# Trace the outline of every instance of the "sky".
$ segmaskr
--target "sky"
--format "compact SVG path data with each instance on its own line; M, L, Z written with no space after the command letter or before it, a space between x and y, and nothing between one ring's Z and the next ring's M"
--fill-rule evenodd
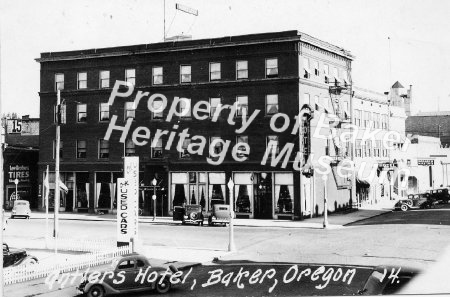
M354 85L383 93L397 80L405 87L413 86L413 113L421 111L450 110L450 19L450 1L442 0L296 0L213 0L165 0L166 35L191 34L194 39L290 30L297 30L351 51L354 56L352 76ZM164 34L164 0L159 0L1 0L0 56L2 113L15 112L19 115L39 116L39 75L40 65L35 60L43 52L51 52L161 42ZM175 10L175 2L197 9L199 13L198 17Z

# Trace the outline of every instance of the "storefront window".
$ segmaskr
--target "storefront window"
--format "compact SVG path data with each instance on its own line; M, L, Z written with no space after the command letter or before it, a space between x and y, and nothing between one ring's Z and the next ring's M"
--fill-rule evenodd
M184 172L182 173L172 173L171 175L172 185L172 194L173 198L172 205L175 206L181 206L188 203L189 187L189 180L188 173Z
M113 172L113 185L112 187L113 191L112 196L114 199L113 204L113 208L116 209L117 207L117 179L123 177L123 174L120 172Z
M76 173L76 208L88 208L89 206L89 173Z
M107 209L111 208L112 192L111 172L97 172L96 175L96 200L97 204L96 207L99 208L105 208Z
M235 173L233 178L235 185L234 193L235 205L235 211L238 213L252 213L252 205L251 201L253 200L253 190L252 173Z
M209 209L211 209L213 205L218 204L225 204L226 202L226 198L225 200L226 195L225 174L226 173L208 173L209 179L209 195L208 195L210 199L208 204L209 204L208 210Z
M275 213L280 214L293 214L293 192L294 194L293 185L293 173L275 173Z

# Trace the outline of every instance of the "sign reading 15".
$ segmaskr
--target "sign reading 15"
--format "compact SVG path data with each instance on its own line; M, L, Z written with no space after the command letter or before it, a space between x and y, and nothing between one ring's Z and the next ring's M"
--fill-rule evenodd
M12 128L11 133L21 133L22 127L22 121L17 119L13 119L15 120L12 120Z

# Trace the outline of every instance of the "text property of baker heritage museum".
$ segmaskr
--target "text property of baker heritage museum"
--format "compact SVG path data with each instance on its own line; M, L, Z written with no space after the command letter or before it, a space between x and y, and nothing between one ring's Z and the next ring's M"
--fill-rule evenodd
M178 152L183 152L183 144L185 139L190 137L191 141L187 147L188 154L203 156L207 140L204 136L189 134L189 128L179 131L178 119L190 113L197 120L209 120L216 123L222 112L228 110L227 123L232 126L237 126L235 132L240 135L246 131L261 111L256 108L248 118L247 109L242 109L242 123L238 127L234 117L240 107L236 102L232 105L219 104L211 116L211 104L207 101L199 101L191 107L191 101L184 98L174 97L169 107L167 97L159 93L152 94L138 90L136 94L133 103L134 108L137 108L142 99L147 99L147 107L150 112L162 113L165 109L169 108L165 121L168 122L175 121L171 131L167 130L157 129L150 143L151 134L150 129L144 126L137 127L131 133L131 138L135 145L140 146L149 145L154 148L162 136L169 136L165 147L167 151L175 144ZM290 160L294 159L292 168L300 172L305 165L315 162L319 165L312 168L319 174L330 174L332 158L326 155L318 156L313 153L309 155L307 161L303 160L301 152L294 152L295 143L287 142L282 149L278 150L278 143L270 140L261 161L261 165L285 168ZM361 128L351 123L345 127L350 131L345 131L337 135L335 128L339 121L337 116L330 114L321 114L312 137L322 139L333 139L343 144L349 143L354 144ZM303 109L294 118L292 128L289 116L283 113L277 113L272 116L270 122L270 127L274 133L281 133L290 129L292 135L297 135L301 129L303 116L311 112L307 109ZM231 145L231 140L214 139L209 146L207 162L212 165L221 165ZM124 126L117 125L117 115L112 115L104 140L109 140L113 131L121 132L120 142L124 144L130 132L133 119L128 117ZM112 105L117 97L126 98L131 96L134 91L134 85L128 82L116 80L107 104ZM238 142L231 149L231 155L236 162L245 162L250 154L250 146L246 143ZM343 178L350 178L355 167L354 161L348 158L343 158L337 165L337 174ZM382 146L390 151L394 149L393 143L403 138L397 131L389 131L383 135ZM378 168L363 161L358 171L362 179L369 181L373 179ZM382 132L381 128L370 131L363 129L362 142L375 142L375 136ZM386 172L382 172L379 178L393 183L397 179L388 177ZM393 174L409 176L409 171L406 167ZM321 135L321 130L325 128L331 130L331 134ZM215 145L219 145L224 148L218 153L214 150ZM366 176L361 173L365 172L367 166L371 166L370 173ZM408 147L408 141L402 148L404 152ZM282 126L276 123L282 122ZM402 181L406 183L407 178ZM156 100L160 104L155 104ZM175 140L178 135L178 141Z

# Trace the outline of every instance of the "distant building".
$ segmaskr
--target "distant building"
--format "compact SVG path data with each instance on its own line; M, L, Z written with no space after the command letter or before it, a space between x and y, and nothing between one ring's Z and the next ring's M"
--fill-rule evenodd
M445 147L450 147L450 111L434 111L432 112L420 112L413 116L409 116L406 120L406 133L413 135L418 135L434 137L440 139L441 144Z
M34 119L24 116L25 117L14 119L7 118L3 119L3 124L5 128L5 148L3 153L4 157L4 201L5 209L9 209L13 207L14 200L18 199L29 200L31 208L38 209L38 196L40 193L38 179L38 160L39 154L38 150L39 146L39 119ZM15 182L16 178L18 182L17 187L17 193Z

